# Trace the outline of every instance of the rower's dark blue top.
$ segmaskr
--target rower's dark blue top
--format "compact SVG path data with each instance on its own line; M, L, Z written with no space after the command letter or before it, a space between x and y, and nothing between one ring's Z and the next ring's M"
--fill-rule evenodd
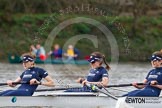
M46 77L47 75L48 77L48 74L44 69L36 67L31 67L33 68L30 68L24 71L20 76L22 82L27 83L32 79L38 79L36 80L41 81L41 79ZM21 84L21 86L17 89L25 89L27 91L31 92L32 95L36 89L38 85L23 84Z
M100 67L95 69L90 69L89 73L87 77L87 81L92 82L97 82L102 81L103 76L104 77L108 77L108 73L106 69L104 67ZM75 88L77 89L71 88L65 91L66 92L92 92L93 91L94 92L90 87L84 86L81 88Z
M151 70L146 77L146 78L148 81L149 82L154 81L152 80L156 80L160 86L161 84L162 86L162 67L158 68L156 68ZM148 85L146 85L145 89L152 89L153 90L159 95L161 91L161 89Z
M90 69L89 73L87 77L87 81L92 82L96 82L101 81L103 77L108 77L108 73L106 69L104 67L100 67L95 69Z

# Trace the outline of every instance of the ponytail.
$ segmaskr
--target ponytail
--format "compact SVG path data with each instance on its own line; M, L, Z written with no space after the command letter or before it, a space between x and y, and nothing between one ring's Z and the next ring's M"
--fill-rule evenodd
M104 64L105 62L106 67L104 67L108 70L110 70L111 69L106 60L105 55L103 55L102 57L103 59Z
M110 70L111 69L106 60L105 54L104 56L102 53L98 52L93 52L91 55L97 56L101 58L101 62L100 65L102 65L103 61L106 66L105 68L108 70Z

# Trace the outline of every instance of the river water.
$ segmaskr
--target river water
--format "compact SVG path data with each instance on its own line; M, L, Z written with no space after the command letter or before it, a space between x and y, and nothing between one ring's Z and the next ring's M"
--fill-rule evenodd
M57 87L62 87L69 86L73 87L74 86L80 86L80 84L75 83L75 80L80 77L85 77L88 73L88 71L90 67L87 65L88 66L83 65L77 66L79 65L57 65L43 64L39 64L35 66L37 66L43 68L48 71L48 72L52 77L54 80ZM142 82L143 80L146 76L148 72L151 68L151 65L148 63L119 63L116 67L115 69L111 69L109 72L109 80L110 78L109 84L125 84L133 82ZM0 76L1 82L6 82L6 80L13 80L19 76L22 72L24 70L21 64L8 64L0 63ZM135 89L132 87L123 87L125 88L108 89L109 91L110 92L115 95L121 95L127 93L123 91L129 91ZM4 90L11 89L10 87L6 86L1 86L0 90L2 91ZM42 86L39 86L39 88L45 88L47 87ZM112 63L112 67L114 67L113 65ZM65 107L67 107L66 105ZM98 108L97 106L96 108Z

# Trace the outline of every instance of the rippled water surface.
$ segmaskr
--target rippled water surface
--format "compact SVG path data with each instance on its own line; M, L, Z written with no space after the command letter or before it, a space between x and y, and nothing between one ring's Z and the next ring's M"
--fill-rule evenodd
M40 64L35 66L41 67L48 71L48 72L52 77L54 80L57 87L62 87L67 85L70 86L80 86L80 84L75 83L75 80L80 77L84 77L88 74L89 66L81 65L82 66L74 65L56 65L44 64ZM144 63L119 63L116 68L109 71L109 76L110 80L109 84L119 84L135 82L142 82L148 72L151 68L150 64ZM1 62L0 67L0 76L1 82L6 82L6 80L13 80L19 76L23 71L23 68L21 64L2 64ZM132 87L125 87L123 88L110 88L108 89L112 94L117 95L121 95L125 93L124 91L129 91L135 89ZM11 89L10 87L6 86L1 86L0 90L2 91L4 90ZM38 87L41 88L46 88L48 87L40 86ZM113 106L110 106L106 108L113 108ZM35 108L42 108L40 107L32 107ZM65 106L66 108L69 106ZM95 108L99 108L101 107L97 107ZM59 103L62 104L64 103ZM48 107L43 107L46 108ZM112 66L113 68L113 65Z

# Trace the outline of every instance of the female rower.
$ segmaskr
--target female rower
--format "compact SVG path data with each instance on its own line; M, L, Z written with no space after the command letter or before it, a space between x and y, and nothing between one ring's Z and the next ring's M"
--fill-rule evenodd
M147 97L157 97L159 96L162 89L162 53L160 51L156 51L156 53L155 51L151 57L151 64L154 69L151 70L146 77L143 82L145 84L143 85L137 85L137 83L133 83L133 86L141 90L136 90L132 91L125 95L122 96L131 96L144 97L142 96Z
M37 67L34 66L34 57L28 54L29 55L24 55L22 59L23 65L23 66L25 69L25 71L14 81L10 81L12 80L7 81L7 84L12 87L15 87L16 85L12 83L14 82L18 82L23 83L17 88L19 89L13 90L8 90L1 93L0 92L0 96L32 96L38 85L50 86L54 86L54 83L52 79L44 69ZM41 82L41 80L43 77L46 81L45 82Z
M107 63L104 55L99 52L95 52L91 54L89 59L88 60L90 63L91 68L89 72L89 74L88 74L86 79L82 78L79 78L76 82L83 84L83 88L79 89L76 90L76 89L67 90L72 92L76 91L83 92L85 91L86 92L93 91L88 87L84 85L89 84L93 84L97 85L101 87L102 86L106 86L108 85L109 77L108 79L108 74L107 70L110 70L110 66ZM103 62L105 63L106 67L104 67L102 66Z

